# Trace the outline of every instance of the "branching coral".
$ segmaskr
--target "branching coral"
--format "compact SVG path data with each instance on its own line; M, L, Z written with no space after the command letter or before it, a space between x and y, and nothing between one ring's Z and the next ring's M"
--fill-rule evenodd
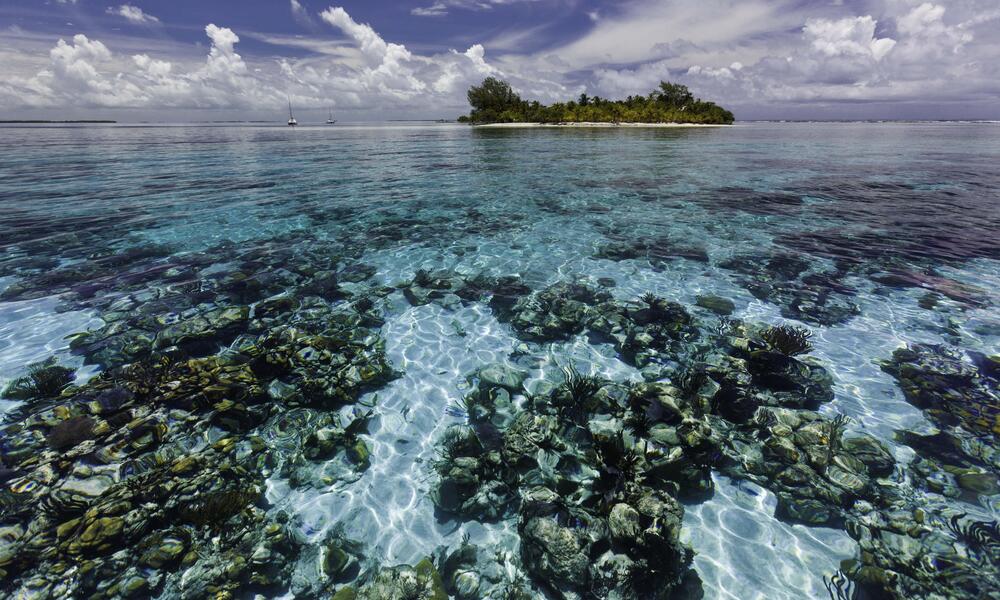
M259 496L259 490L252 488L245 489L228 489L210 492L199 497L181 509L181 518L198 526L209 526L215 529L221 528L223 524L231 518L245 509L253 500Z
M582 376L572 364L568 367L564 367L563 370L565 377L564 385L572 398L577 403L581 403L587 400L600 389L600 383L597 378L590 376Z
M790 357L810 352L812 348L810 341L812 334L809 330L794 326L772 326L762 332L761 337L769 350L783 354Z
M644 478L642 467L643 459L640 453L626 444L623 431L618 431L616 435L604 437L596 437L594 449L599 461L599 475L593 484L593 490L603 498L605 510L610 508L615 496L624 490L629 483L640 483Z
M777 424L778 422L777 418L772 411L765 407L758 407L752 419L752 424L756 431L757 438L765 437L767 429Z
M850 422L850 418L844 415L840 414L830 422L829 427L828 446L826 463L827 469L832 464L833 459L840 447L840 442L844 431Z
M975 552L982 552L989 549L1000 551L1000 524L996 521L989 522L973 521L962 521L967 516L964 512L951 517L945 526L963 543Z
M828 578L824 574L823 581L825 586L830 596L831 600L857 600L859 597L859 590L854 584L842 571L839 570Z
M28 374L11 382L3 393L1 397L18 400L25 400L33 398L48 398L56 396L68 385L74 380L74 370L56 364L55 359L51 358L46 361L30 365Z

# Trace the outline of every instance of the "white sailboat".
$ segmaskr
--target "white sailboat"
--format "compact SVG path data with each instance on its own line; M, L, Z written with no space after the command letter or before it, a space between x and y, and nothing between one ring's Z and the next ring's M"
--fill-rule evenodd
M330 109L328 119L326 120L326 124L330 125L331 124L335 124L337 121L333 118L332 109Z
M290 102L290 98L288 99L289 113L288 126L297 126L297 121L294 117L292 111L291 103Z

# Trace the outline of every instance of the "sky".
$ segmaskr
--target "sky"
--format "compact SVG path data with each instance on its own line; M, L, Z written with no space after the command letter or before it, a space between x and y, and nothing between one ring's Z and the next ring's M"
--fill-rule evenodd
M0 119L64 119L107 118L125 121L279 120L285 116L289 99L300 121L323 120L331 109L341 121L454 118L468 111L465 91L490 75L506 79L525 98L548 102L572 99L582 93L610 98L649 93L662 79L685 84L699 97L717 102L744 119L1000 119L1000 0L338 0L129 0L0 0Z

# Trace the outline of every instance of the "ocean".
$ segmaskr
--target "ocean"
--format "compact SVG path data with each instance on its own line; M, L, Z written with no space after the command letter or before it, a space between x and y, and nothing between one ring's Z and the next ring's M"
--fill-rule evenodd
M19 126L0 130L0 388L22 390L3 399L0 594L42 597L88 596L98 590L176 599L224 589L234 597L317 597L347 588L375 598L389 566L414 565L422 586L428 556L448 595L464 598L539 597L692 597L744 599L836 598L843 577L872 598L947 592L954 598L982 597L961 569L996 582L1000 402L1000 125L985 123L754 123L703 129L480 129L448 124L298 126ZM30 365L51 360L74 371L52 389L25 378ZM877 443L886 456L872 461L834 427ZM267 553L226 574L211 568L216 557L257 555ZM771 334L804 331L807 346L790 351ZM609 458L615 438L636 458L627 468ZM915 568L922 563L956 568L953 580ZM202 471L174 468L184 456L195 456ZM644 509L653 499L672 508L658 516ZM531 441L530 452L514 452L514 439ZM282 543L260 541L275 530L282 530ZM635 512L634 532L619 522ZM193 515L215 511L217 524ZM87 529L99 513L104 530Z

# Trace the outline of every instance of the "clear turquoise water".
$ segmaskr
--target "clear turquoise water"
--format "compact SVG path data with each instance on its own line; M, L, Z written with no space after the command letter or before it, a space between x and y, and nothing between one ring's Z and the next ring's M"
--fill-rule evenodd
M837 398L822 410L854 416L854 426L889 442L901 462L913 452L891 440L894 430L929 428L919 411L905 402L894 381L874 364L905 342L948 342L964 348L996 353L1000 331L1000 126L988 124L753 124L721 129L647 130L477 130L451 125L298 127L25 127L0 129L0 231L0 290L60 266L78 265L94 254L159 243L174 255L206 250L222 242L287 250L292 261L311 244L329 245L376 268L372 282L389 286L411 279L418 269L522 276L532 288L579 277L613 279L615 297L632 300L647 291L689 305L702 293L732 299L737 317L770 324L797 320L782 302L754 297L740 273L723 266L734 255L791 253L807 261L812 271L838 272L835 282L821 287L855 306L857 314L827 323L805 320L814 333L815 355L834 376ZM372 467L357 481L296 491L278 477L269 481L268 500L300 516L303 530L317 538L339 523L390 563L412 562L464 535L516 553L516 524L440 521L428 497L437 437L450 424L463 420L448 408L461 400L467 374L484 363L513 360L532 369L530 383L561 378L560 366L572 360L580 370L615 379L642 379L612 349L581 338L554 344L525 344L483 304L412 307L396 292L382 328L389 358L404 375L378 392L377 420L371 429ZM715 498L687 508L685 537L699 554L695 561L709 598L797 598L825 596L821 578L855 553L855 544L843 531L784 524L773 518L774 496L718 478ZM81 364L64 337L99 325L123 282L104 277L32 289L0 303L0 388L27 366L56 352L67 363ZM641 239L669 240L655 256L618 260L596 257L605 245ZM965 510L996 519L996 500ZM886 274L908 274L909 287L886 283ZM918 304L931 291L941 299L933 312ZM92 365L79 372L82 379L101 367ZM131 287L142 276L123 272ZM47 259L32 268L26 259Z

